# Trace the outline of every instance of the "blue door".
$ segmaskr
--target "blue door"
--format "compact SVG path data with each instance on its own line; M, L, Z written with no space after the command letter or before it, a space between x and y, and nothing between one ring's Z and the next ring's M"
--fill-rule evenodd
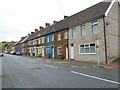
M54 58L54 46L51 46L51 58Z
M50 55L50 58L54 58L54 45L50 45L52 46L46 46L46 55Z

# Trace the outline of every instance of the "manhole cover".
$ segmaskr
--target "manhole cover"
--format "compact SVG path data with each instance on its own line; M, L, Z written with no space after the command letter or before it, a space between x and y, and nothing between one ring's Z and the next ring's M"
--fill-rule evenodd
M0 75L0 78L5 77L5 75Z

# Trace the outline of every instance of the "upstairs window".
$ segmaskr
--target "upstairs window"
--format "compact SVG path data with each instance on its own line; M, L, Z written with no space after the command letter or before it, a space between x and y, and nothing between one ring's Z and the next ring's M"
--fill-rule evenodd
M64 39L68 39L68 32L65 32L64 35Z
M75 38L76 36L76 29L74 29L76 28L72 29L72 38Z
M57 49L57 54L60 55L62 54L62 46L58 46Z
M46 38L46 42L49 43L50 41L50 36L47 36Z
M40 39L42 40L42 43L44 43L44 38Z
M40 41L36 40L36 44L38 44L38 42Z
M54 41L54 35L51 36L51 41Z
M81 25L81 37L84 37L86 34L86 29L84 24L82 27Z
M61 40L61 34L58 34L58 40Z
M98 22L93 22L92 25L92 34L95 35L93 34L98 34Z

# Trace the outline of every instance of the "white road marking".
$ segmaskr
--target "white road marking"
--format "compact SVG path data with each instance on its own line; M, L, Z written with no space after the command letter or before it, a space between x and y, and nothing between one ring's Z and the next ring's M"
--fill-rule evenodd
M98 77L85 74L73 71L71 71L72 73L84 76L96 79L108 82L116 84L120 84L119 82L114 81L106 79L100 78Z
M46 64L42 64L41 62L41 65L47 66L53 68L59 68L57 67Z

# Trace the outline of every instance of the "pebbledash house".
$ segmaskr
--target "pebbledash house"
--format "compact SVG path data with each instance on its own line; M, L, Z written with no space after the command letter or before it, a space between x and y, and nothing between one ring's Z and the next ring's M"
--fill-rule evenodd
M45 28L41 26L40 26L39 30L35 28L35 32L31 32L31 35L26 36L23 40L20 41L20 45L17 43L19 46L22 45L20 50L25 51L26 51L26 55L35 56L47 57L52 58L59 58L60 55L64 56L63 57L63 59L79 61L91 62L105 64L109 63L114 60L120 56L118 52L119 48L120 49L118 45L118 41L120 38L118 34L119 29L118 26L120 26L119 20L118 19L120 11L120 7L119 3L115 0L111 0L111 2L104 1L90 7L71 16L64 16L64 19L60 21L56 21L51 25L47 22Z

